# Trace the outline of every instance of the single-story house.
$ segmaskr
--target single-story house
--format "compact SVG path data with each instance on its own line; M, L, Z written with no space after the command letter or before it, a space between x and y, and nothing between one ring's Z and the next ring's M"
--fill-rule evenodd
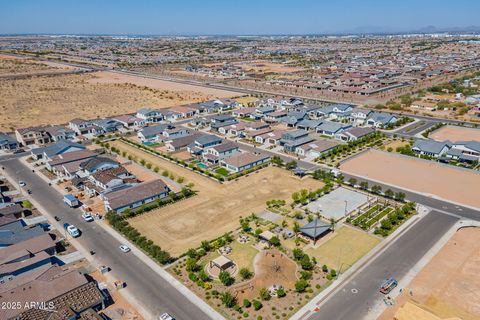
M11 223L0 226L0 248L4 248L35 237L39 236L45 232L42 227L38 225L32 226L27 226L25 222L21 219L15 221Z
M113 211L119 214L128 209L135 209L141 206L152 202L158 199L162 199L168 196L170 190L163 180L159 179L145 182L120 190L107 193L103 195L104 204L106 211Z
M332 140L321 139L323 140L316 140L306 144L300 146L295 149L295 151L299 156L303 156L311 158L316 158L318 157L339 145L339 142Z
M368 126L374 127L381 128L388 126L390 124L395 124L398 119L395 115L387 113L379 112L373 112L368 115L368 116L365 123Z
M90 175L96 172L120 167L120 164L116 161L110 158L101 156L91 158L85 161L80 164L80 168L88 175Z
M0 150L14 150L18 148L19 146L18 142L17 141L14 137L11 136L6 134L0 133Z
M256 154L248 152L243 153L237 154L227 158L220 161L221 166L226 168L229 172L237 173L254 167L268 162L271 158L267 155Z
M138 138L144 143L150 143L159 141L163 139L163 132L168 129L172 129L175 127L174 126L167 124L158 124L160 125L147 126L140 130L137 134Z
M83 145L66 140L62 140L48 146L34 149L31 152L32 157L36 160L40 159L51 160L55 156L65 154L67 153L86 149L87 148Z
M412 151L418 154L423 155L434 157L438 158L444 155L451 147L451 143L448 141L441 142L433 140L428 140L418 139L412 147Z
M343 141L354 141L369 135L375 132L374 128L368 127L355 127L348 129L335 135L336 138Z
M352 128L352 124L347 124L336 122L328 121L324 121L316 128L316 132L321 134L333 137L337 134L350 128Z

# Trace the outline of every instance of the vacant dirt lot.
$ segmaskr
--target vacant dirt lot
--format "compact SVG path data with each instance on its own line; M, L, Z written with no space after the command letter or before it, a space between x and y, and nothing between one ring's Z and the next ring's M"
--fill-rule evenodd
M154 89L141 87L133 84L119 83L96 83L97 79L95 75L89 74L67 75L49 77L39 77L11 80L0 80L0 131L10 131L14 128L48 124L65 123L75 117L91 118L102 117L134 112L143 107L162 108L176 105L196 102L211 99L212 95L185 90L179 90L171 91L167 89Z
M27 74L35 72L58 71L63 69L58 66L47 63L38 62L33 60L8 56L0 54L0 75L4 76L8 75Z
M478 186L480 186L480 173L473 171L440 164L432 161L419 159L411 157L374 150L369 151L351 159L345 162L341 165L341 169L349 173L403 188L417 191L426 195L451 201L478 208L480 208L480 198L478 195Z
M181 92L182 94L201 95L208 97L203 100L207 100L217 98L227 98L243 95L237 92L228 91L216 89L173 82L160 80L115 73L106 71L107 72L100 72L96 74L97 78L92 80L91 83L114 84L132 84L141 87L145 87L158 90L165 90L173 92Z
M194 189L198 191L198 195L158 210L141 215L130 220L131 224L147 237L175 256L185 252L189 248L199 246L202 240L213 239L239 226L239 217L257 213L265 208L265 201L273 199L279 199L290 200L292 193L303 188L312 190L322 187L322 183L312 179L306 179L300 180L291 176L290 172L274 167L268 167L250 175L228 183L221 184L207 178L118 141L112 145L144 159L163 170L173 171L176 175L185 177L187 183L191 182L195 184Z
M453 142L460 141L470 141L472 140L480 142L480 129L468 128L456 126L445 126L433 132L429 136L429 138L439 141L449 140Z
M410 301L431 312L443 319L457 317L466 320L480 319L480 279L478 275L480 271L480 228L466 228L458 231L432 260L424 267L403 292L393 307L384 312L379 319L383 320L392 319L394 314L405 302ZM408 295L411 289L414 296Z

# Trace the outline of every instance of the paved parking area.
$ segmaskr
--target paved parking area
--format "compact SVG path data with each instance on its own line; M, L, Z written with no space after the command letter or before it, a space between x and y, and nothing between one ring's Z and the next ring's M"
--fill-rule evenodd
M321 213L321 215L327 218L334 218L338 220L359 207L368 202L369 198L367 195L346 188L340 187L328 194L323 196L317 200L308 204L306 208L315 213Z

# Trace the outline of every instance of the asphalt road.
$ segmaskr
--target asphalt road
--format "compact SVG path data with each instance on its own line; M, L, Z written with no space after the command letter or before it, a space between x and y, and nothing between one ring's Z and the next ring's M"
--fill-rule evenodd
M61 224L66 222L77 226L83 233L77 240L88 250L96 251L95 257L100 263L111 267L113 275L117 278L126 281L128 287L138 300L143 302L146 308L157 316L166 311L180 320L195 319L205 320L210 318L178 291L132 253L122 253L118 248L120 243L94 222L88 223L81 218L81 210L68 208L63 202L61 194L34 173L17 159L9 159L1 163L8 175L17 181L21 180L27 182L27 188L32 190L31 197L53 216L61 217Z
M370 308L385 297L378 290L386 278L393 277L400 279L408 273L412 268L444 234L458 219L452 216L432 211L402 235L388 248L368 264L368 267L353 276L340 290L336 292L320 307L320 311L310 316L310 320L358 320L366 317Z
M417 134L423 131L428 129L436 124L436 122L435 121L427 120L420 120L422 121L412 123L412 124L393 133L391 134L396 134L400 136L410 137L414 137Z

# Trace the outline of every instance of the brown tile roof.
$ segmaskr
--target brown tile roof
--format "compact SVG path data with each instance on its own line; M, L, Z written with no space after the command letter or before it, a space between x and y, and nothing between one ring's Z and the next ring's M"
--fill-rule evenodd
M118 176L129 174L128 170L121 166L120 167L108 169L106 170L98 171L92 174L92 178L103 184L107 184L109 182L114 179L122 179Z
M49 162L48 161L49 165L53 166L65 163L76 161L78 160L82 160L98 156L98 154L89 150L85 149L86 150L81 150L70 152L63 154L53 156Z
M235 155L224 160L225 163L233 166L238 168L243 167L254 162L256 162L262 160L267 159L270 157L267 155L262 155L254 154L249 152L245 152L237 155Z
M30 253L35 254L42 251L55 246L55 242L52 238L49 233L44 233L44 234L16 244L12 245L0 250L0 264L2 264L12 260L20 256Z

